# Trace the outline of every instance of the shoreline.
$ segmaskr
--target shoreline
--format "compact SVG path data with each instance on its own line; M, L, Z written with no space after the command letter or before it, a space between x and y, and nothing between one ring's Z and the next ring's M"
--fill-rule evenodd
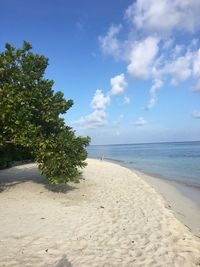
M180 221L196 236L200 238L200 206L190 198L183 194L181 190L178 190L178 186L175 186L173 182L165 181L160 178L147 175L138 171L134 171L151 186L162 196L168 205L170 209L172 209L173 212L176 218Z
M3 186L0 195L0 256L2 266L7 267L53 267L64 266L83 267L156 267L160 266L165 267L189 266L194 267L200 265L200 239L192 234L190 230L178 220L162 196L137 173L117 164L93 159L87 159L88 165L83 170L79 184L70 183L66 185L56 186L50 186L40 173L36 164L27 164L0 171L0 181Z
M133 167L128 164L133 163L131 162L126 162L122 160L118 160L110 158L104 158L104 160L110 162L115 163L119 165L127 168L134 171L137 171L144 174L153 177L157 177L155 178L161 179L167 182L174 183L178 185L179 184L183 186L188 188L192 188L200 192L200 184L188 183L179 179L175 179L173 176L173 178L168 176L169 177L160 174L158 173L145 171L140 168L138 168L135 166ZM96 159L98 160L100 158L90 158L92 159Z
M178 183L174 181L155 174L155 175L147 173L137 169L131 168L121 162L110 159L105 159L105 161L124 167L130 170L134 173L138 174L139 177L144 180L158 192L164 199L168 205L172 210L177 219L181 221L186 227L188 227L193 234L200 238L200 192L199 188L194 187L186 185L183 183Z

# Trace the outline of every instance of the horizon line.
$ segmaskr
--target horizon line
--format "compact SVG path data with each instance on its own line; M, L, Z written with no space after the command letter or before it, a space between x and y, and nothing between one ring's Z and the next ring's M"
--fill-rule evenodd
M127 143L111 144L91 144L88 146L108 146L123 145L135 145L150 144L158 144L173 143L185 143L189 142L187 143L192 142L190 143L195 142L200 142L200 140L186 140L188 141L184 140L186 141L168 141L152 142L136 143Z

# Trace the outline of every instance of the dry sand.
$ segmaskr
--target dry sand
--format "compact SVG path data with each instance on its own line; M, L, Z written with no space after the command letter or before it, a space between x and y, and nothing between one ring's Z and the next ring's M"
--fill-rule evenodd
M30 164L11 168L0 172L1 189L0 198L0 266L18 267L68 267L72 266L91 267L115 266L124 267L134 266L191 267L200 265L200 242L198 238L192 235L184 225L178 221L161 196L135 173L125 168L111 163L90 159L87 166L83 172L83 178L79 184L58 187L54 189L46 184L40 175L35 164Z

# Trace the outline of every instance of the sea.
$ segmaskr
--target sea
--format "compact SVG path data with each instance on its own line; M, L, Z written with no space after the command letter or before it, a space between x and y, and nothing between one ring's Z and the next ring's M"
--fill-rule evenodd
M200 192L200 141L193 141L191 142L179 142L157 143L135 144L128 144L106 145L92 145L88 147L88 157L93 158L108 160L119 164L128 168L138 170L149 175L163 179L167 181L172 181L178 184L198 189L199 194Z

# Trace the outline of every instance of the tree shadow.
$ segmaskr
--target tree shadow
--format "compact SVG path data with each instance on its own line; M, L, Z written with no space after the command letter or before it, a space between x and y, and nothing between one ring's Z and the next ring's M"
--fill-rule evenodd
M40 184L46 189L55 193L66 193L69 191L76 189L76 187L72 185L66 184L55 185L51 185L44 175L41 174L36 164L25 164L23 165L15 166L7 169L1 170L0 171L0 192L2 192L11 188L19 184L31 181L35 183ZM82 178L78 177L78 180Z
M68 260L65 254L64 254L60 260L58 260L60 261L56 263L55 267L72 267L72 265Z

